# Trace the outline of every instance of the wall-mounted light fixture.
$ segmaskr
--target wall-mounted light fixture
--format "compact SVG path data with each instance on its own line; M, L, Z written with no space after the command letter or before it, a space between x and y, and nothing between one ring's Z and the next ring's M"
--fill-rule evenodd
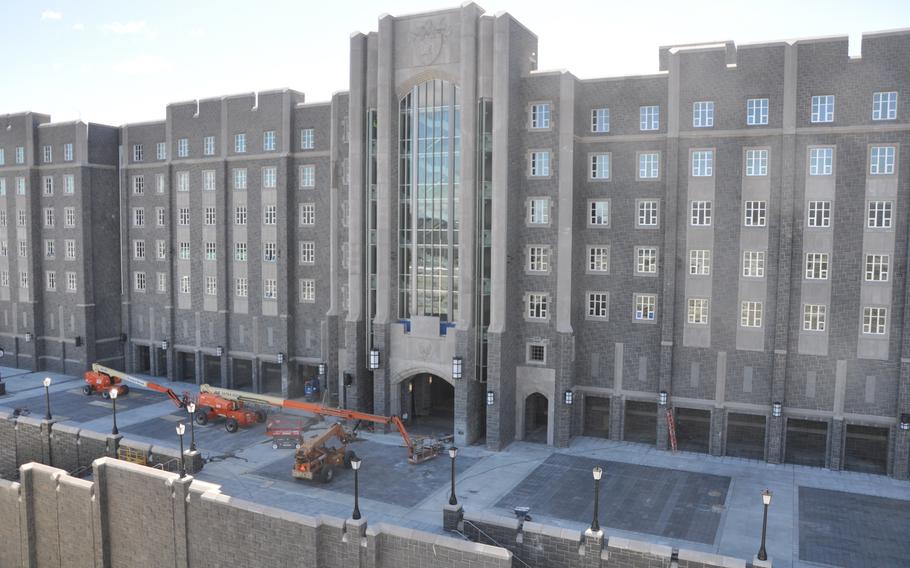
M564 401L566 405L572 405L574 401L574 395L573 391L567 389L564 393Z
M659 393L659 405L662 406L666 406L668 402L668 392L662 389Z
M780 417L782 413L782 403L780 402L773 402L772 407L772 416L775 417Z
M494 391L488 389L487 393L486 402L487 402L487 406L493 406L495 402L495 395Z
M459 356L455 356L452 360L452 376L454 380L458 380L462 379L463 375L463 358Z
M378 349L370 349L369 353L368 364L368 368L371 370L375 370L379 369L380 365L380 353Z

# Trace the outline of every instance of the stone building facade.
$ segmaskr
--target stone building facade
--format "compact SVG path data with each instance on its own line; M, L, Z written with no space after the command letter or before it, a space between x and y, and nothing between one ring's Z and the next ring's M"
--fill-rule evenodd
M458 445L482 440L494 450L520 439L564 446L577 434L725 455L907 476L910 447L910 320L904 316L908 300L908 105L910 32L864 34L860 57L849 57L847 37L736 45L731 42L662 48L654 75L581 80L568 72L537 71L537 37L508 14L489 15L471 2L455 9L379 19L378 31L351 36L349 90L322 104L306 104L300 92L278 91L172 104L162 122L125 125L119 130L121 321L127 368L173 378L298 396L309 378L319 378L333 403L406 416L413 425L452 431ZM7 337L22 335L7 321Z

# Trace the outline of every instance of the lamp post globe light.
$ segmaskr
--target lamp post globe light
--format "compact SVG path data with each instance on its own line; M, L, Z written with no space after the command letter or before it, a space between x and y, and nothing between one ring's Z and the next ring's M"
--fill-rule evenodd
M766 489L761 494L763 506L763 518L760 548L757 555L757 559L763 561L767 560L766 543L766 535L768 510L772 497L771 491Z
M45 387L46 409L45 420L51 420L52 418L50 407L49 392L49 388L53 380L49 377L46 377L43 381L44 389Z
M196 451L194 428L196 406L194 402L189 402L186 407L189 415L190 429L191 438L190 447L190 451L192 452Z
M115 387L110 389L109 394L110 400L112 401L113 419L113 425L111 434L115 436L119 434L116 418L116 401L119 394L119 390Z
M352 519L357 520L361 520L361 514L359 508L359 480L358 473L363 461L355 454L351 459L350 463L354 473L354 507L352 515Z
M448 451L451 459L451 489L449 501L449 505L457 505L457 499L455 493L455 462L458 451L458 448L455 446L451 446Z
M590 529L592 533L600 532L599 515L599 486L603 471L601 467L595 466L592 471L592 473L594 480L594 513L592 523Z
M185 431L185 426L182 422L176 426L176 431L179 439L180 453L180 474L181 478L185 477L186 475L183 438Z

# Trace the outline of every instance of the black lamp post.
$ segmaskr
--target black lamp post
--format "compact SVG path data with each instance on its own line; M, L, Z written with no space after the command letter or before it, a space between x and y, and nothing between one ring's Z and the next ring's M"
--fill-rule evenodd
M195 414L196 406L194 402L189 402L186 407L189 415L190 421L190 432L191 436L190 451L195 453L196 449L194 430Z
M183 438L185 431L185 426L182 422L176 426L176 431L179 438L180 454L180 471L181 479L186 476L186 470L184 453L184 449Z
M766 543L766 537L767 521L768 509L771 502L772 493L767 489L762 492L763 514L763 519L760 549L756 558L763 561L767 560Z
M116 386L109 390L109 395L112 402L113 416L113 426L111 434L117 436L119 433L117 426L116 415L116 400L118 396L119 392Z
M44 389L45 387L46 403L46 411L45 420L51 420L52 418L50 407L49 390L52 380L50 377L46 377L43 381Z
M361 519L361 514L359 508L359 482L358 473L362 463L362 460L355 454L351 460L351 466L354 472L354 507L352 515L352 519L357 520Z
M594 480L594 513L592 523L590 529L592 532L596 533L600 531L599 518L599 486L603 471L601 467L597 466L593 468L592 472Z
M0 395L4 395L6 393L5 389L5 385L3 382L2 378L2 374L0 374ZM5 352L1 347L0 349L0 358L4 358Z
M449 501L449 505L457 505L457 499L455 493L455 462L458 451L458 447L453 446L448 449L451 460L451 489Z

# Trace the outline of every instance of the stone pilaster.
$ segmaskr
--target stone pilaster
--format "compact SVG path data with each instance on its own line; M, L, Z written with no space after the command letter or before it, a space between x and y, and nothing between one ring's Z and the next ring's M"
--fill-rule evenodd
M769 463L778 464L782 463L784 458L783 452L784 432L784 425L785 421L783 415L778 417L770 416L768 420L767 445L766 459Z
M828 468L832 470L841 470L843 467L843 456L845 425L843 418L835 418L830 422L828 442L829 446Z
M443 529L447 531L459 531L462 529L463 515L463 508L461 504L452 505L447 503L443 508Z
M711 413L711 427L709 447L710 454L714 456L720 456L724 455L724 440L726 417L726 409L722 407L715 407Z

